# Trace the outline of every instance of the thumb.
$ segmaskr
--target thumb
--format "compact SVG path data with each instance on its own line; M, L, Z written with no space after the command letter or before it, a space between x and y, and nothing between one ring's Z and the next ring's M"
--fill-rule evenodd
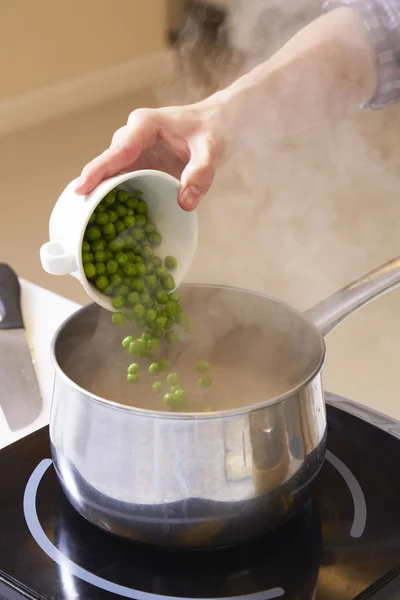
M209 142L203 139L191 144L191 159L182 173L181 180L181 186L178 198L178 202L182 209L188 211L194 210L202 199L209 189L214 179L215 173L215 169L211 157Z

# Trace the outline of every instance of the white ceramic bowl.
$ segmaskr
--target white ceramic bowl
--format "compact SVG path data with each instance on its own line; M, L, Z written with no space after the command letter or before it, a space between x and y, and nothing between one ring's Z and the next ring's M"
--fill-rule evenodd
M143 199L147 202L150 215L162 237L162 244L156 248L156 254L162 258L171 255L177 259L178 265L173 274L177 288L182 282L192 262L196 250L198 237L198 225L196 212L185 212L178 204L177 199L180 183L173 177L160 171L143 170L134 172L118 175L101 182L93 192L85 196L78 195L74 190L77 181L71 182L62 193L57 202L50 217L49 230L50 241L42 246L40 252L43 269L52 275L63 275L70 274L80 281L88 294L96 303L109 310L113 310L110 298L98 291L87 279L84 273L81 254L84 233L90 216L105 195L116 186L127 191L138 189L143 190Z

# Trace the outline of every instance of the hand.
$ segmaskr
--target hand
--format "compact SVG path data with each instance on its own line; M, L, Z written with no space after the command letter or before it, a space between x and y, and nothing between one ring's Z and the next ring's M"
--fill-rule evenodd
M121 172L127 172L142 169L153 169L163 171L172 175L181 181L178 202L183 209L189 211L195 209L212 184L216 168L222 158L223 146L217 124L220 120L220 107L218 102L210 99L193 105L155 109L138 109L130 114L127 124L114 133L110 147L104 152L85 166L76 187L77 194L88 194L104 179Z

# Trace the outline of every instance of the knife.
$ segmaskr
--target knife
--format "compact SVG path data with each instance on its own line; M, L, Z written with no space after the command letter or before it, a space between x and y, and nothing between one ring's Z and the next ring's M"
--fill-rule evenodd
M21 308L21 294L19 281L13 270L6 264L0 264L0 404L9 428L13 431L23 428L32 423L40 414L42 407L42 401L37 380L27 342Z

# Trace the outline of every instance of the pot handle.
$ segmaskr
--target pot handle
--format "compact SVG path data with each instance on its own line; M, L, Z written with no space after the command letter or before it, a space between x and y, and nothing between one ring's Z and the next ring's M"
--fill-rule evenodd
M400 285L400 257L398 257L353 282L311 308L304 312L304 315L316 325L324 337L330 332L345 319L370 302Z

